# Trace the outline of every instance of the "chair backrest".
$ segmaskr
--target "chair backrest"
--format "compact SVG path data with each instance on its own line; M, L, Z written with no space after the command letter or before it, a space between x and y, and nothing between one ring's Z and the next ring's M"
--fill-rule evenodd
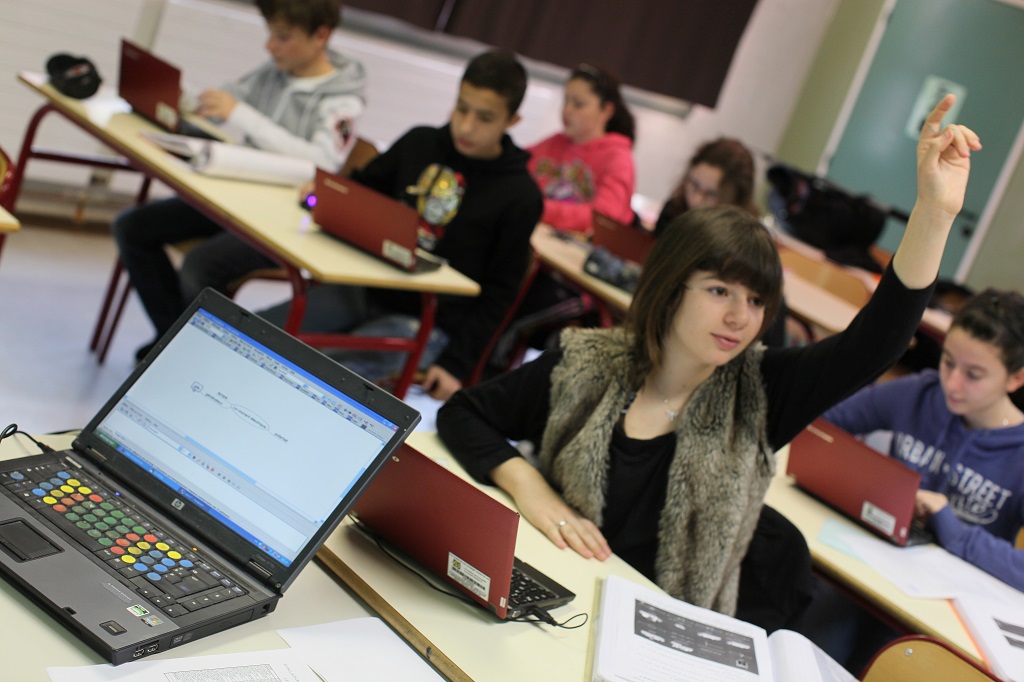
M363 169L369 162L380 154L376 146L359 136L355 142L339 174L345 177L349 177L354 171Z
M531 252L530 261L515 297L498 326L493 333L477 361L471 374L464 383L465 388L474 385L481 379L493 352L501 336L505 333L536 278L540 266L540 262L537 256Z
M790 270L802 278L820 287L858 307L864 307L872 293L863 279L834 262L809 256L792 249L780 248L779 252L783 267Z
M882 648L868 665L860 679L864 682L932 682L939 680L946 682L987 682L998 679L970 660L944 643L926 636L916 635L898 639Z

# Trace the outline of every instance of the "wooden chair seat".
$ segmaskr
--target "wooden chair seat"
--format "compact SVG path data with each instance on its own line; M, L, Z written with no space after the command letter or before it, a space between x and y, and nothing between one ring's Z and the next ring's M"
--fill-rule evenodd
M882 648L868 665L860 679L864 682L934 682L940 680L944 682L989 682L997 678L944 643L929 637L919 635L898 639Z

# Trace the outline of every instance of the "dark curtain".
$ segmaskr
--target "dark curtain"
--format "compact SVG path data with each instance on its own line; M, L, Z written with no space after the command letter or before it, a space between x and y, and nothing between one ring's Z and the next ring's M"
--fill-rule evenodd
M584 61L608 69L630 85L714 108L737 45L758 0L644 0L595 2L591 0L521 0L501 2L490 0L428 0L421 3L410 0L365 0L348 4L398 17L428 29L439 23L446 32L517 51L525 56L570 68Z
M429 30L437 30L439 21L443 22L449 11L445 8L452 4L452 0L344 0L344 6L359 9L376 12L401 19L418 27Z

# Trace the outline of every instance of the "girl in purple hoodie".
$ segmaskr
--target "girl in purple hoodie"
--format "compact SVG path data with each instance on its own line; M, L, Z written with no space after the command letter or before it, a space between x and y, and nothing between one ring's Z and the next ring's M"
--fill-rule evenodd
M825 413L823 417L852 433L865 434L882 429L893 432L889 454L921 474L922 480L915 510L945 549L1019 589L1024 591L1024 551L1013 545L1024 523L1024 415L1009 396L1024 385L1024 297L1014 292L989 289L970 299L954 320L944 343L938 371L931 370L864 389Z

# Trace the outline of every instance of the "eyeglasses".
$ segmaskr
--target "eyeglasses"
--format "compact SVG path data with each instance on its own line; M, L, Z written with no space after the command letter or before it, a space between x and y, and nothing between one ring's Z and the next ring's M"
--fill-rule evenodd
M717 201L719 197L719 192L717 188L711 188L700 185L691 175L687 174L684 178L684 186L686 190L704 198L709 201Z

